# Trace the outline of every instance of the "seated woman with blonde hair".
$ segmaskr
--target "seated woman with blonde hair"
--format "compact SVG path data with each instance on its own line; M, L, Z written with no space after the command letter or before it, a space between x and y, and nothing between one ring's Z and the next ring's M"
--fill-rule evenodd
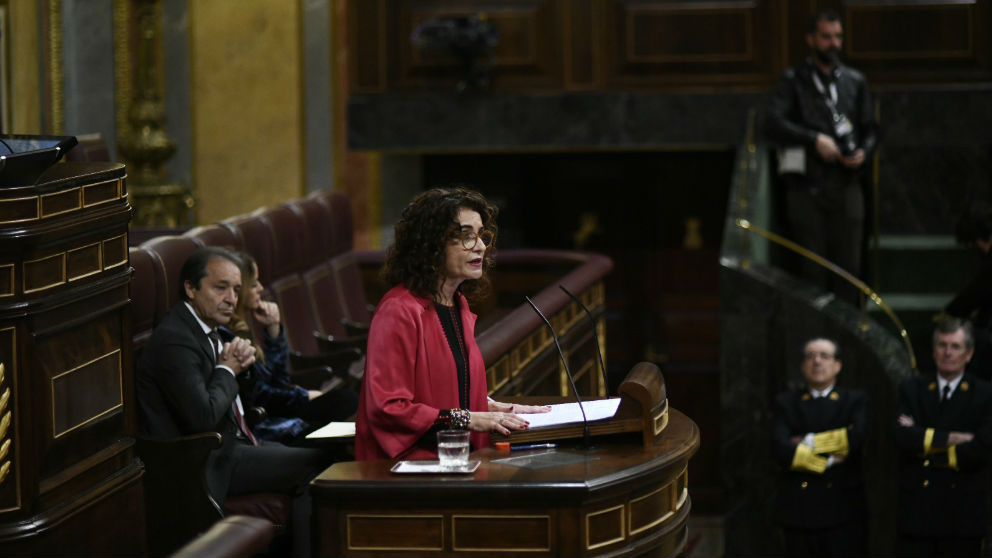
M238 378L241 385L241 394L251 405L265 407L267 417L252 428L254 435L262 439L292 443L300 441L310 432L332 421L351 420L357 408L357 394L350 389L342 387L325 392L307 389L293 383L288 368L289 351L278 305L262 299L263 286L259 280L257 263L250 254L243 252L238 255L242 261L242 289L229 327L235 335L251 340L256 352L255 364ZM264 338L260 344L254 334L253 321L264 329Z

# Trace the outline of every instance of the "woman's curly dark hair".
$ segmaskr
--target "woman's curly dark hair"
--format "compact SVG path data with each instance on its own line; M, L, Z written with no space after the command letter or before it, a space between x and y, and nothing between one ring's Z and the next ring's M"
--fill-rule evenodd
M419 194L408 204L394 228L394 241L388 250L382 276L386 283L392 286L402 284L415 294L437 300L446 261L446 244L461 231L457 219L459 210L466 209L477 212L481 217L483 228L496 234L498 209L480 194L461 185L448 188L434 188ZM483 257L483 274L480 279L463 281L458 290L471 301L479 300L489 292L490 284L486 272L493 265L494 247L489 245Z

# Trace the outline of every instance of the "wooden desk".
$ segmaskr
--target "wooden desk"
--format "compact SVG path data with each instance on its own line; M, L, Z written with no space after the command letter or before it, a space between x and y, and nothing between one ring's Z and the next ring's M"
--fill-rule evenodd
M498 459L526 454L521 452L506 453L484 448L470 456L483 462L472 475L400 475L389 472L394 460L336 463L312 482L314 556L589 556L668 556L683 553L687 537L686 521L691 508L686 475L688 460L699 447L699 431L692 419L671 408L669 422L656 445L645 448L638 434L596 438L594 450L580 450L574 442L560 445L557 451L596 458L591 460L544 469L528 469L492 462Z

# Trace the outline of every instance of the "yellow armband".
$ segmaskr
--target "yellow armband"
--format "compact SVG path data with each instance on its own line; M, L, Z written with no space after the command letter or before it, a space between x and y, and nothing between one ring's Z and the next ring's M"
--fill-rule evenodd
M927 428L925 432L923 443L923 453L925 456L934 454L940 452L938 450L934 450L932 447L933 440L935 432L935 429L931 428Z
M821 474L827 469L827 458L818 456L808 447L800 443L796 448L793 460L790 469L798 471L806 471Z
M822 432L814 434L814 446L813 450L818 454L830 454L845 457L849 454L849 449L847 431L846 427Z
M956 445L952 445L947 448L948 458L948 467L956 471L958 470L957 458L956 453Z

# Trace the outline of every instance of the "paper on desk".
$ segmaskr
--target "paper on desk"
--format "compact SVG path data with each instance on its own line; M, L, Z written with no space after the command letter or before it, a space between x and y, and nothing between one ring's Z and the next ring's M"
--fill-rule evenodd
M577 403L566 403L564 404L551 405L552 409L549 413L520 414L530 423L529 429L580 422L584 419ZM612 398L603 400L584 401L582 404L588 421L594 421L613 417L618 409L621 398Z
M349 437L354 437L356 432L355 427L355 422L331 422L326 425L312 432L305 437L309 439L320 438Z

